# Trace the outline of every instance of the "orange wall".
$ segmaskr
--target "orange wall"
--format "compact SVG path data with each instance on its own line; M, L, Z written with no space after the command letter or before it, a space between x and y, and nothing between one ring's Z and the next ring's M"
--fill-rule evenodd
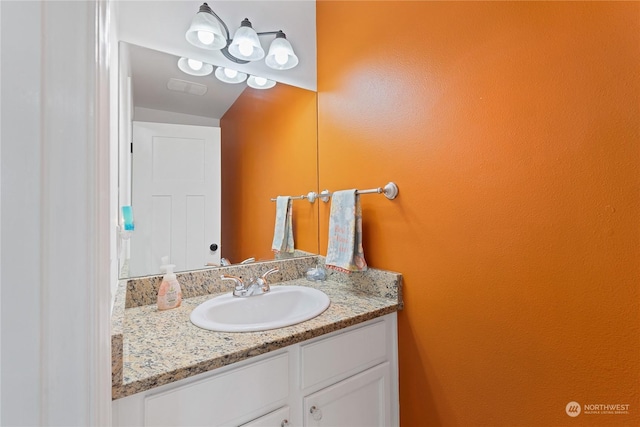
M640 425L639 285L640 281L640 3L544 2L317 2L318 45L319 187L333 189L380 187L390 180L397 182L401 194L392 202L379 195L362 195L365 255L370 266L403 272L406 308L399 316L401 425L406 426L487 426ZM576 420L565 413L565 404L574 400L582 404L630 404L631 415L581 415ZM326 253L328 205L320 205L320 253Z
M316 93L285 85L277 85L270 90L258 90L247 88L221 120L222 150L222 241L221 254L235 263L252 256L258 259L273 259L271 248L275 218L275 203L269 200L279 195L300 195L317 190L317 124ZM314 253L318 253L318 204L311 204L305 200L294 200L293 207L295 248Z

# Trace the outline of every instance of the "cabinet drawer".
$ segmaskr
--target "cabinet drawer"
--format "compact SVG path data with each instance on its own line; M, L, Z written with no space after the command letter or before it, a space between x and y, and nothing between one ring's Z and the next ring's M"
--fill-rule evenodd
M301 346L301 387L305 389L329 380L334 382L386 360L387 356L386 349L387 345L386 324L382 321L309 344Z
M145 426L215 426L249 413L260 410L287 398L289 393L288 360L288 352L203 380L169 391L145 398Z
M284 407L265 415L258 418L240 426L241 427L286 427L291 425L290 418L290 411L288 406Z

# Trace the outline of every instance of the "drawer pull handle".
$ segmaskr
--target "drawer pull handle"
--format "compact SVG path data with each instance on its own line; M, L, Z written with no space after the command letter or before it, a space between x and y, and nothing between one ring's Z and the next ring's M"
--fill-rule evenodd
M289 426L289 423L288 419L284 419L281 423L281 427L284 427Z
M312 416L314 420L318 421L322 419L322 411L314 405L310 409L310 413Z

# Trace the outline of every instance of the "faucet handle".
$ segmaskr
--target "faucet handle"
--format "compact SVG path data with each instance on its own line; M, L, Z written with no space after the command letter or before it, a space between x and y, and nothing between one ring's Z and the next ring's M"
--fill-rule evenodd
M243 282L241 278L236 276L228 275L221 275L220 278L224 281L226 280L233 281L236 290L243 290L244 288Z
M261 277L254 279L256 284L261 287L262 293L265 293L270 291L270 286L268 282L267 281L267 276L268 276L273 273L277 272L280 270L277 268L273 268L263 273Z
M273 268L271 269L266 271L266 272L262 274L261 279L266 283L267 276L280 271L279 270L278 268Z

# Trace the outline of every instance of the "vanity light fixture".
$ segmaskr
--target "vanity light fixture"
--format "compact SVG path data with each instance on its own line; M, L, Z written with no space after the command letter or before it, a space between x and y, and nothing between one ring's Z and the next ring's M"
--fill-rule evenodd
M213 71L213 67L211 64L207 64L197 60L196 60L183 57L178 60L178 68L182 71L188 74L195 76L204 76L209 75Z
M228 28L222 19L209 7L207 3L203 3L186 33L186 40L193 45L207 50L220 50L225 57L234 63L243 64L265 58L265 53L259 40L259 36L275 35L275 38L271 44L265 62L268 67L278 70L286 70L295 67L298 63L298 59L294 52L283 31L256 32L252 27L251 23L246 17L231 39Z
M240 83L244 82L247 78L247 74L225 67L217 67L215 74L216 78L224 82L233 84Z
M276 84L276 82L265 78L251 75L247 80L247 84L251 87L255 89L268 89L274 87Z

